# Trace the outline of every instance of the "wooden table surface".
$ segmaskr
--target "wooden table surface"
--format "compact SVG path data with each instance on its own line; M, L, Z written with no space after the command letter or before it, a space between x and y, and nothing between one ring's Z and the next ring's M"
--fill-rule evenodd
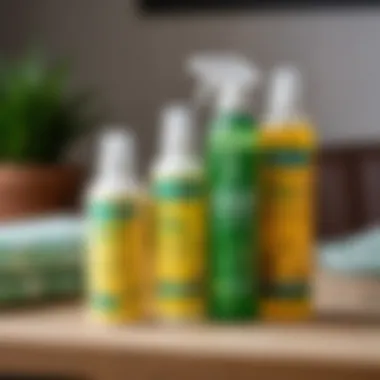
M113 379L125 378L126 373L133 375L130 379L215 378L252 378L253 372L259 375L258 380L283 378L284 374L299 379L380 379L380 325L374 324L331 322L316 322L305 324L279 325L261 324L232 327L228 326L157 326L145 324L125 327L108 328L89 324L80 306L62 306L2 314L0 318L0 372L62 374L76 378Z

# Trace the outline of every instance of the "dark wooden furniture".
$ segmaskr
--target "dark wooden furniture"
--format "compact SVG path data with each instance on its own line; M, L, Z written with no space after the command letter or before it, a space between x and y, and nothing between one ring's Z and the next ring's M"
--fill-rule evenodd
M319 153L318 184L318 234L320 238L334 238L354 232L380 221L380 143L376 144L333 146L324 147Z

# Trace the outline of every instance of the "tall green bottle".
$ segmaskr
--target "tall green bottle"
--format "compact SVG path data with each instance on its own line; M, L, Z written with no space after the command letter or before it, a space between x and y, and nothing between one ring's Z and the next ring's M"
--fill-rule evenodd
M232 111L218 115L212 124L207 148L209 199L209 290L208 309L210 317L215 320L226 321L238 321L251 320L258 315L259 302L258 265L258 221L256 208L257 204L258 172L258 137L256 120L247 113Z
M211 95L216 94L216 114L210 126L206 146L208 193L208 229L208 301L208 314L211 319L228 322L253 320L258 314L259 306L258 230L257 201L259 149L257 123L251 114L250 95L251 91L258 81L260 75L258 69L243 57L232 54L197 54L188 61L188 69L198 79L195 103L200 104Z

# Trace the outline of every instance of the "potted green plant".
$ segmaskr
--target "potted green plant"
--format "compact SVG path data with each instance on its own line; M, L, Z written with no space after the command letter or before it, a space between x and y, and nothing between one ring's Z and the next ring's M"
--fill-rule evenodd
M51 66L38 54L29 54L26 58L13 62L3 63L0 67L0 220L63 209L72 205L78 192L82 177L80 168L72 164L65 163L63 158L68 148L79 136L89 124L86 96L66 92L67 82L67 71L61 64Z

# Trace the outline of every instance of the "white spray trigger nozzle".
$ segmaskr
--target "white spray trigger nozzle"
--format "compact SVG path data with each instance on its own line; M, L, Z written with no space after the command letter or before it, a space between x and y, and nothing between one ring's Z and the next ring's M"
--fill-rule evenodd
M226 109L233 109L242 107L247 101L247 93L255 86L259 83L260 75L259 70L250 62L246 58L236 54L228 53L212 53L208 54L201 54L193 56L188 60L187 67L188 72L193 75L198 79L198 84L194 102L202 104L211 96L218 95L217 102L219 108Z

